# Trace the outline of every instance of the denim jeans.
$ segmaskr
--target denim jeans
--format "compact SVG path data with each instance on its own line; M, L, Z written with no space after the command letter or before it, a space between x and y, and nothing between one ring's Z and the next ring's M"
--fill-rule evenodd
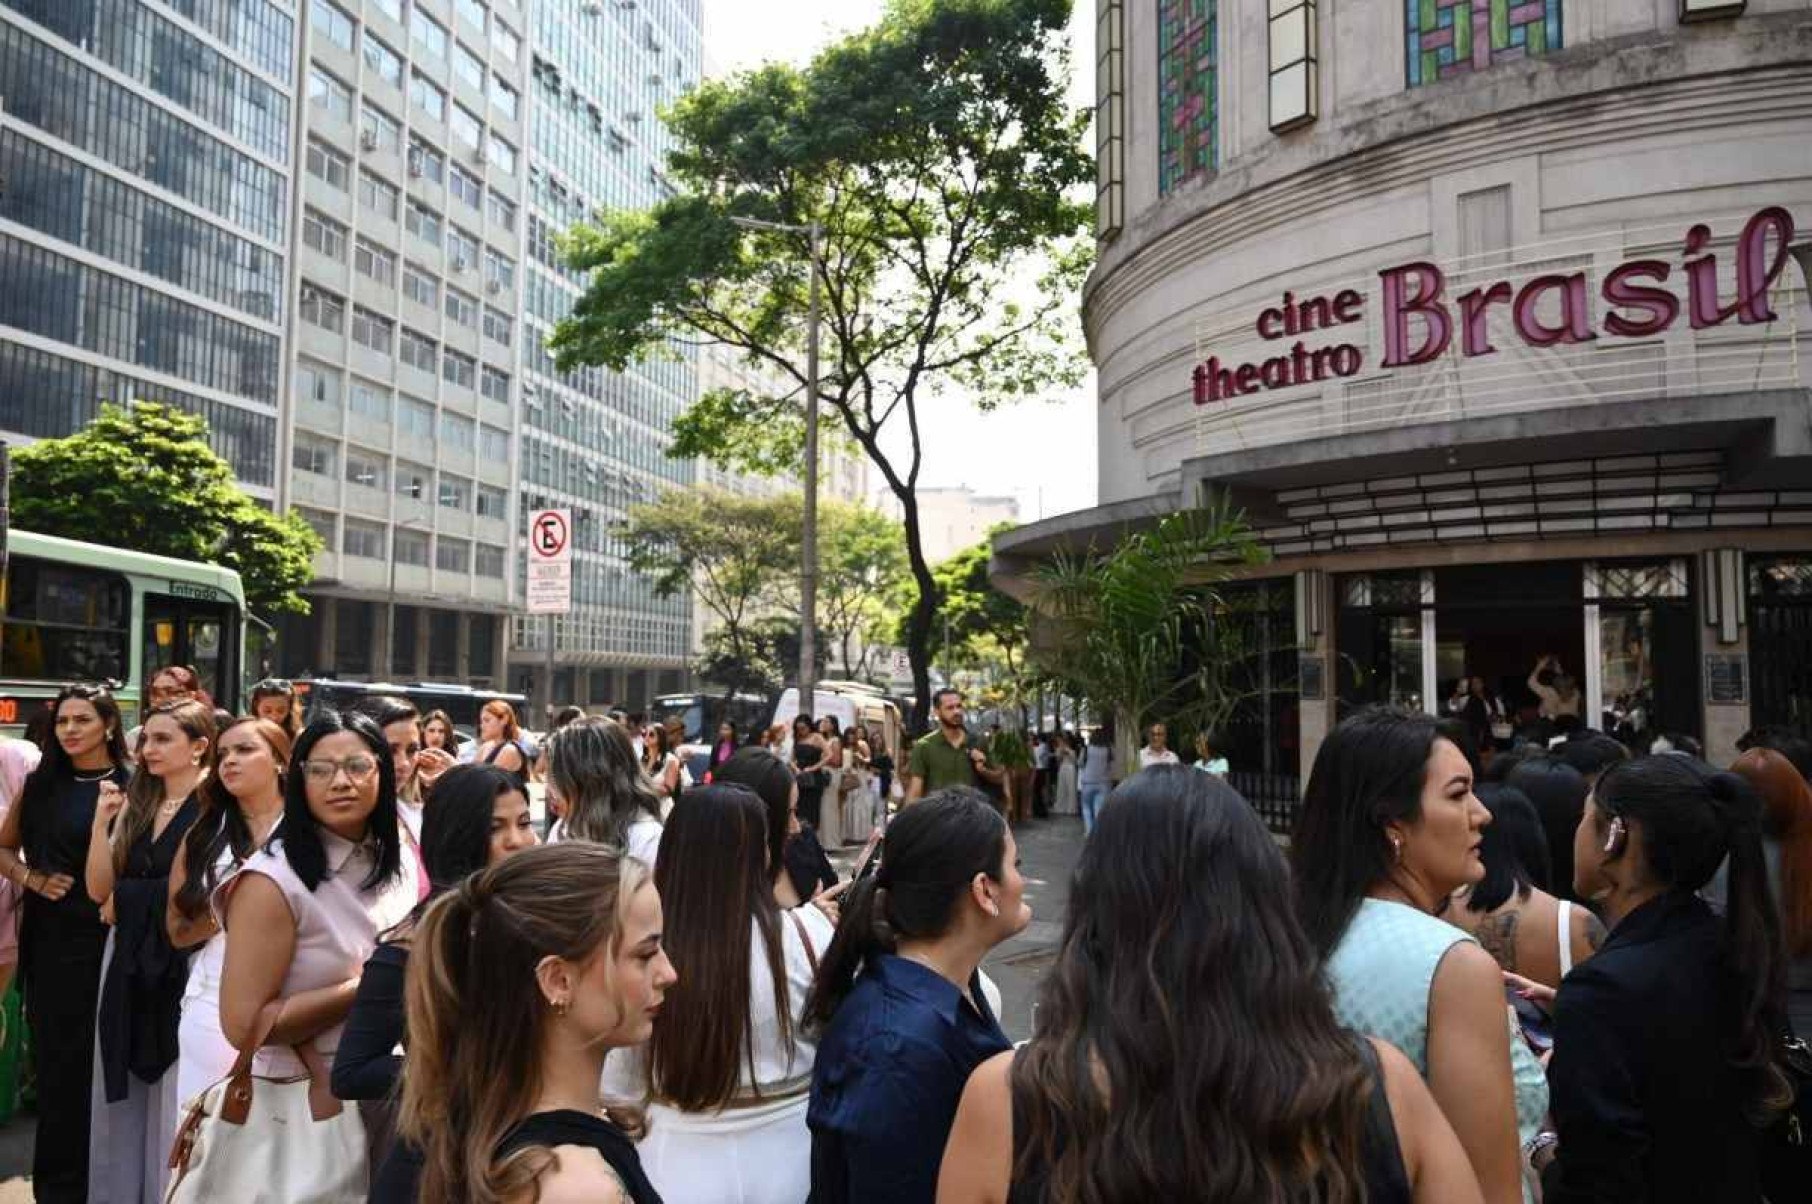
M1095 825L1099 808L1105 803L1110 787L1103 785L1085 785L1080 788L1080 808L1085 828L1085 835L1091 833Z

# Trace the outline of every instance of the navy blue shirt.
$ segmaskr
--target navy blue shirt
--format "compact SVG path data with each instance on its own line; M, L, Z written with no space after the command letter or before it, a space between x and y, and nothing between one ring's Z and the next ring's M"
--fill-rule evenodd
M993 1015L976 979L971 985L972 1006L952 983L924 966L891 954L872 959L838 1009L817 1051L807 1120L812 1133L812 1204L932 1204L941 1160L965 1083L977 1064L1012 1047Z

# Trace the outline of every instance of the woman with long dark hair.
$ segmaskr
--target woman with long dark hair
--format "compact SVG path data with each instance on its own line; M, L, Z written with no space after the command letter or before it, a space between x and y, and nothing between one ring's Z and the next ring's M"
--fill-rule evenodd
M715 782L743 786L754 792L763 802L766 809L767 864L777 905L783 909L796 907L837 885L837 873L814 834L800 823L797 814L799 791L791 768L762 748L754 746L740 750L717 770Z
M1056 962L1040 990L1039 1031L1023 1049L985 1062L969 1080L944 1159L939 1204L1214 1202L1313 1200L1326 1204L1459 1204L1480 1199L1469 1162L1412 1065L1390 1045L1343 1031L1333 1014L1316 954L1289 905L1288 871L1283 856L1250 806L1218 776L1158 765L1121 785L1080 854Z
M0 872L26 891L21 928L20 974L37 1078L39 1120L33 1162L33 1191L46 1204L87 1199L91 1085L85 1069L92 1064L101 966L107 933L98 908L82 886L102 783L120 786L127 780L127 757L121 713L110 692L101 686L81 684L63 687L52 702L53 736L0 827Z
M280 726L292 742L303 726L301 702L293 683L286 679L266 678L256 683L250 692L249 713L251 717L266 719Z
M1540 818L1548 846L1551 891L1556 897L1578 903L1584 903L1573 891L1573 839L1590 787L1585 775L1556 755L1537 753L1516 759L1502 779L1505 785L1518 791L1531 802Z
M1792 1090L1777 1059L1786 1024L1783 955L1762 852L1762 809L1746 781L1681 754L1642 757L1605 770L1588 801L1575 840L1575 887L1601 907L1611 932L1595 957L1568 976L1555 999L1555 1048L1550 1070L1557 1137L1540 1141L1536 1160L1553 1159L1543 1176L1545 1204L1640 1200L1656 1202L1750 1204L1762 1198L1758 1164L1758 1127L1768 1125L1792 1104ZM1726 909L1721 917L1696 895L1728 858Z
M616 845L653 869L661 841L661 797L643 769L625 727L606 718L585 718L563 727L548 739L546 754L550 806L557 799L563 816L548 840L585 840Z
M407 985L407 1026L413 1037L403 1084L401 1135L424 1151L420 1199L438 1204L495 1204L545 1200L614 1204L661 1204L639 1163L632 1139L639 1127L633 1110L605 1112L599 1108L599 1082L606 1051L645 1042L676 974L662 947L662 903L645 867L618 848L584 840L526 850L489 868L434 901L416 928Z
M327 712L317 715L296 743L286 783L283 827L265 847L249 857L236 876L216 890L215 907L223 916L227 936L220 1011L223 1032L239 1051L257 1048L256 1073L282 1078L307 1072L307 1063L294 1051L308 1045L324 1062L332 1060L364 966L382 932L402 920L418 900L417 863L405 853L396 808L393 761L380 728L364 714ZM265 1009L279 1003L274 1025L263 1022Z
M434 803L422 822L422 854L431 885L429 895L402 924L385 932L366 965L332 1065L332 1090L342 1100L385 1101L394 1099L405 1060L394 1051L406 1042L404 989L414 928L431 900L455 887L467 877L537 843L527 799L515 777L490 765L465 765L448 770L435 786ZM413 1148L398 1143L374 1169L371 1200L412 1204L416 1199L421 1154Z
M814 1046L799 1026L819 957L829 948L834 926L816 907L782 911L773 897L765 805L752 791L739 785L716 784L687 791L667 821L655 882L665 911L664 945L687 975L670 988L647 1047L614 1056L606 1065L606 1096L628 1100L650 1099L649 1133L638 1146L643 1165L666 1204L798 1204L810 1191L810 1135L805 1119Z
M1377 706L1362 710L1336 726L1320 746L1298 815L1291 851L1298 914L1327 971L1337 1017L1356 1032L1389 1041L1409 1057L1451 1123L1491 1204L1511 1204L1525 1197L1519 1143L1535 1138L1546 1110L1547 1094L1540 1066L1522 1040L1512 1043L1502 970L1474 938L1436 917L1450 906L1453 892L1485 877L1478 847L1490 814L1473 794L1473 772L1461 749L1440 734L1435 718Z
M1031 920L1013 836L999 813L981 792L960 786L935 792L903 811L887 829L879 871L852 886L803 1018L805 1031L820 1036L807 1117L812 1133L812 1198L815 1204L921 1204L933 1197L946 1141L967 1076L981 1062L1010 1047L980 986L979 963L990 949L1021 931Z
M208 772L215 732L211 708L190 700L156 707L143 724L135 770L125 789L102 782L86 868L86 889L111 927L102 968L90 1141L90 1197L114 1204L160 1204L168 1181L167 1159L178 1116L176 1061L180 1009L187 976L187 954L172 948L166 926L167 885L184 837L201 810L196 788Z

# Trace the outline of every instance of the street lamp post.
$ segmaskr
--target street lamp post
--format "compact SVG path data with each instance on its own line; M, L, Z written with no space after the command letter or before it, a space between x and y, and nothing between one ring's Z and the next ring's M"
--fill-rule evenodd
M799 711L802 715L815 709L816 661L816 598L818 569L817 538L818 468L818 412L821 309L821 225L815 221L802 226L740 217L730 217L730 222L745 228L807 235L810 272L807 321L808 329L804 465L803 476L800 663L798 673Z

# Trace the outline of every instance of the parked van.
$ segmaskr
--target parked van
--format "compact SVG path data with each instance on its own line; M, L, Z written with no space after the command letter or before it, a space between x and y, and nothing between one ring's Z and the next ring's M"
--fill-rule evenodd
M860 682L833 680L816 683L814 704L808 711L814 721L827 715L835 717L843 730L855 724L882 733L887 753L898 763L902 763L904 729L900 710L881 689ZM800 713L798 688L794 686L786 689L777 701L771 722L784 725L790 731L793 721Z

